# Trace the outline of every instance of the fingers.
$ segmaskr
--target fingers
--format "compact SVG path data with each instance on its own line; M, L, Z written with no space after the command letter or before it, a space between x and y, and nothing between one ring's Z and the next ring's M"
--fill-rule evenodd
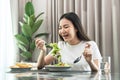
M84 52L84 56L87 57L91 57L93 55L90 53Z
M87 42L85 48L90 48L91 45L88 43Z
M83 54L85 54L83 55L87 57L92 55L91 50L89 49L85 49Z
M83 54L85 54L83 55L87 57L92 55L90 47L91 45L88 43L86 43L85 49Z
M35 41L36 47L40 49L42 49L44 47L45 43L45 41L41 39L38 39L38 37Z

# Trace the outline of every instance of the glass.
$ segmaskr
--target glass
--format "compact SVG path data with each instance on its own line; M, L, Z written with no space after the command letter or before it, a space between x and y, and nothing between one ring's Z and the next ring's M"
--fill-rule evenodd
M111 72L111 57L110 56L108 57L102 57L101 61L100 62L100 71L103 72L107 73Z

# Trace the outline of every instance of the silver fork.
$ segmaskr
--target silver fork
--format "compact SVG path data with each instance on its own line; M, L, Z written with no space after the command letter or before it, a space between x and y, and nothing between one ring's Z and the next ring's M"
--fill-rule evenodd
M78 57L74 60L73 64L74 63L76 63L80 61L82 56L82 55Z

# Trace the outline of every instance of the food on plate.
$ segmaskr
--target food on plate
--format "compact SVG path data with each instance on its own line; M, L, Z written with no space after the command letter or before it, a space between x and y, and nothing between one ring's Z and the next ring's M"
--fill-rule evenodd
M17 63L14 65L9 67L12 68L31 68L33 66L31 64L25 63Z
M54 64L54 65L60 67L58 66L63 67L70 67L70 65L66 63L60 62L58 64Z

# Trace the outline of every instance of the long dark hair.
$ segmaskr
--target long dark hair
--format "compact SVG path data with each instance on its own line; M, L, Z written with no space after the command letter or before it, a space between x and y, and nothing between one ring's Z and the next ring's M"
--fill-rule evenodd
M79 30L77 32L77 38L78 36L79 40L90 41L89 37L88 37L83 28L80 20L78 16L76 16L78 15L73 12L68 12L70 13L66 13L61 16L59 21L60 23L60 20L64 18L70 21L71 21L75 28L75 29ZM59 35L60 38L63 42L64 40L62 37L62 36Z

